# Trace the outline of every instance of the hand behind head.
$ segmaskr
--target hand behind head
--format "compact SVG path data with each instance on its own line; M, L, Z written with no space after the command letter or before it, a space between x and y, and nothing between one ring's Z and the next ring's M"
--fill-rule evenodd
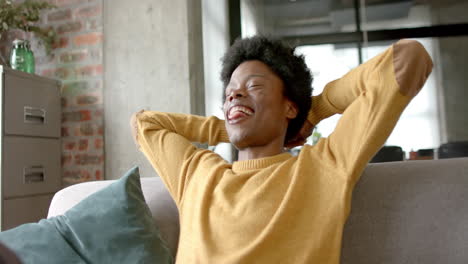
M315 126L307 120L304 123L304 124L298 134L293 138L287 142L286 141L285 147L291 149L289 148L294 148L294 147L303 145L305 144L307 139L312 133Z

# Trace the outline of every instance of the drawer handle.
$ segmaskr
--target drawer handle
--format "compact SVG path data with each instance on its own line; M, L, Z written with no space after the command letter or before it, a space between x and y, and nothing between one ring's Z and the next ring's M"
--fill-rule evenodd
M24 167L23 170L23 181L25 184L36 183L40 183L45 181L45 170L43 166L39 165L40 166L34 166Z
M32 107L28 106L25 106L24 109L24 122L26 123L37 124L41 124L41 125L45 123L46 111L45 109L41 108Z

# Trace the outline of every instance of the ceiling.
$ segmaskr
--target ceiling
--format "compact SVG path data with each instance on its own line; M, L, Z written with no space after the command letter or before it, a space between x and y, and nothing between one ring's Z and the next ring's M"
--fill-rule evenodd
M265 20L264 23L269 27L267 31L274 34L284 36L315 34L319 34L337 32L347 27L350 31L354 30L355 24L355 19L354 0L251 0L250 1L263 10ZM442 5L449 5L462 2L467 2L468 0L365 0L366 8L366 20L369 22L404 18L408 17L411 7L415 5L428 4L434 7Z

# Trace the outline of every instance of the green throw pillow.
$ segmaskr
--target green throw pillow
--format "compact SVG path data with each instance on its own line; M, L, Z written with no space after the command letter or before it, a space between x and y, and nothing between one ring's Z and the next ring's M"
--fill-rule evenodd
M165 242L161 239L158 228L154 223L151 213L145 201L141 188L138 167L134 167L119 180L105 188L91 195L69 210L64 215L42 220L37 223L25 224L13 229L0 233L0 241L15 252L24 264L31 263L39 264L64 263L174 263L173 258Z

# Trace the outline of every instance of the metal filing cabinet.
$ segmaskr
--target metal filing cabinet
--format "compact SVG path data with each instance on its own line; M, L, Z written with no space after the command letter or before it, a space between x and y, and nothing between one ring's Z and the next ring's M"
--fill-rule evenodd
M46 78L10 69L0 65L0 104L1 119L0 126L1 135L0 142L1 146L0 157L0 230L6 230L24 223L35 222L47 216L48 207L53 196L59 189L61 185L61 145L60 140L61 128L61 106L59 82Z

